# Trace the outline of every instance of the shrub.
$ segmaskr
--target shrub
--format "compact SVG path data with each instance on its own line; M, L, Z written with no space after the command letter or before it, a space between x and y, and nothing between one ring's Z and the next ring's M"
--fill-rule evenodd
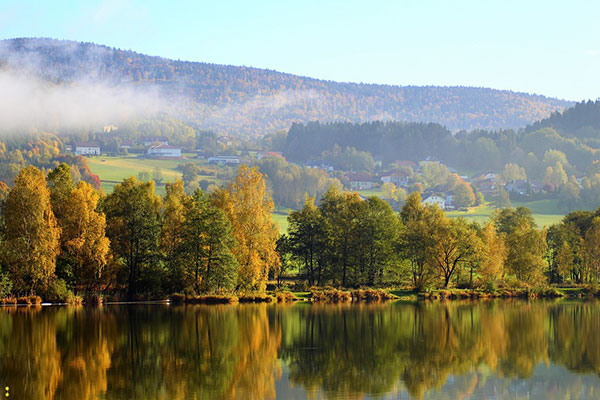
M24 305L31 305L31 300L29 296L23 296L17 298L17 304Z
M13 284L7 274L2 273L1 275L0 273L0 298L6 298L10 296L12 290Z
M244 294L239 295L239 302L242 303L259 303L261 302L270 303L274 301L273 297L267 294L261 293L248 293Z
M42 299L40 296L34 295L30 295L29 298L30 304L36 305L40 305L42 303Z
M83 302L82 296L74 295L70 290L65 301L66 304L74 306L78 306L82 304Z
M298 299L295 295L288 291L279 291L275 293L275 295L277 302L278 303L293 302L298 300Z
M46 301L53 303L67 303L69 296L73 296L72 292L68 289L65 281L61 279L57 279L49 284L45 291L42 294Z

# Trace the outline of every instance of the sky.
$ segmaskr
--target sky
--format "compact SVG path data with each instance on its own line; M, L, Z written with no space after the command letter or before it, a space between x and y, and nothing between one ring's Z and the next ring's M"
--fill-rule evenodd
M264 68L327 80L398 85L430 85L487 87L539 94L570 100L596 99L600 97L600 1L511 0L466 0L326 1L198 0L194 1L134 0L0 0L0 39L20 37L45 37L91 42L166 58Z

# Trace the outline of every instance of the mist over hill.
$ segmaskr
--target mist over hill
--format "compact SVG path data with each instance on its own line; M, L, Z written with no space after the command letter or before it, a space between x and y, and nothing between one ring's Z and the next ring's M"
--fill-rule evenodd
M279 130L288 130L293 122L332 121L366 122L375 120L388 121L437 122L453 130L519 128L546 117L571 105L569 101L516 92L473 87L399 86L333 82L304 77L263 69L171 60L89 43L32 38L0 40L0 81L5 89L0 99L3 124L11 128L25 124L73 124L103 122L117 122L132 116L166 112L204 129L212 129L223 133L257 136Z

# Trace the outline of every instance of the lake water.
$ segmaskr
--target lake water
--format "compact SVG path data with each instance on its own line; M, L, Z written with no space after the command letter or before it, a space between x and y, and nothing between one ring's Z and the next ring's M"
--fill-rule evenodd
M5 308L0 311L0 397L7 393L15 399L297 399L345 398L454 399L600 399L600 302L542 302L498 301L470 303L393 303L374 305L260 305L171 307L164 305L106 306L99 308L42 307L34 308Z

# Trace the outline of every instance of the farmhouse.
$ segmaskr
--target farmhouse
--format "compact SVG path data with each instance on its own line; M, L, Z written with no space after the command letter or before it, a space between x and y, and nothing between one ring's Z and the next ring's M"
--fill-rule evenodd
M437 195L431 195L422 200L422 204L427 205L436 205L442 209L446 209L446 201L444 197Z
M347 177L350 184L350 188L353 190L367 190L373 187L372 177L368 173L363 173L357 172L359 173L350 173L346 174L346 178Z
M157 144L152 146L147 149L147 155L151 157L163 157L176 158L181 157L181 148L176 147L163 144Z
M215 156L217 157L212 157L208 158L209 165L210 164L240 164L240 161L239 157L235 156Z
M101 155L101 151L99 143L95 142L80 142L75 145L75 152L73 152L77 155L85 156L96 155Z

